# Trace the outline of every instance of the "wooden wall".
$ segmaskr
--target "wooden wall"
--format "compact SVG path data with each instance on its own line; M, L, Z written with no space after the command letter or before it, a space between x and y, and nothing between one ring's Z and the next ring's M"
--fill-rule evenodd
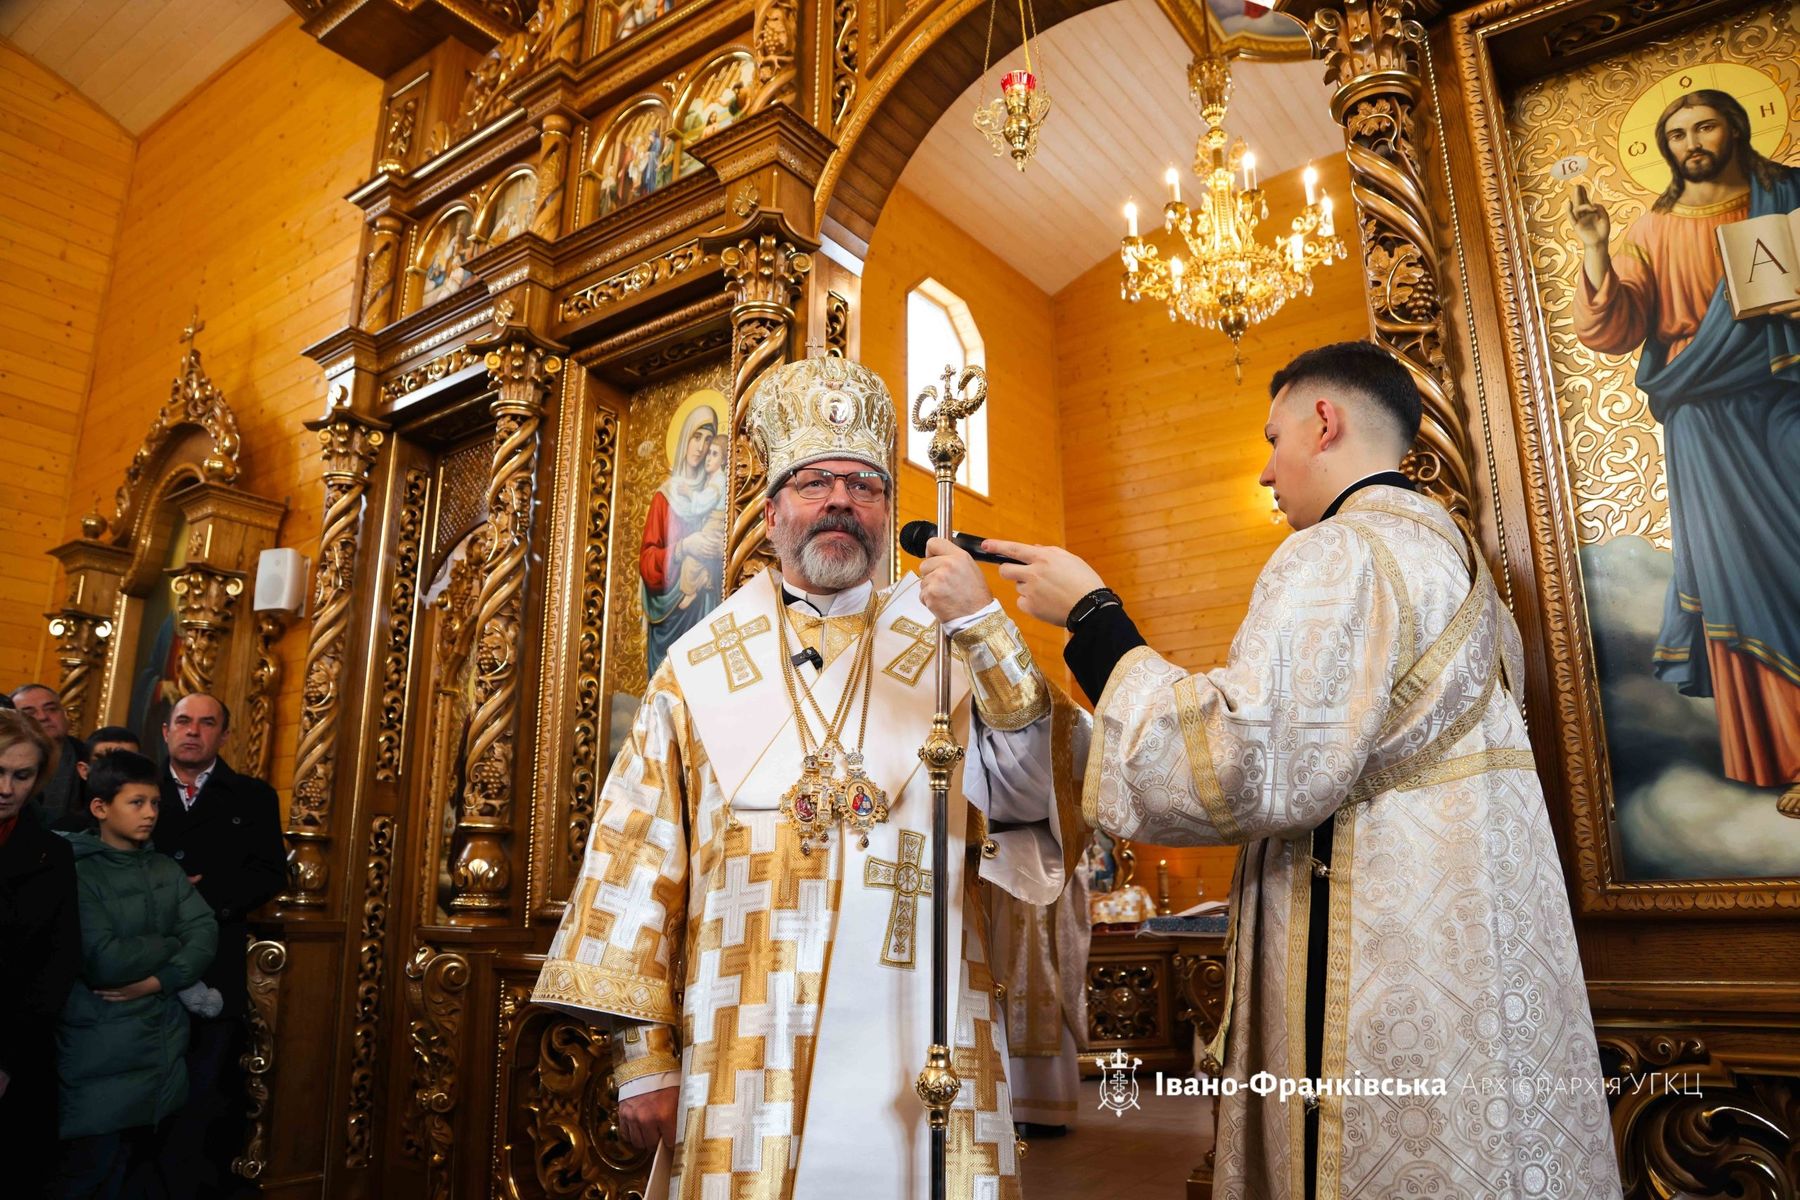
M1223 663L1261 567L1289 529L1272 521L1270 494L1256 482L1269 450L1263 438L1269 376L1306 348L1369 335L1358 247L1348 221L1339 221L1348 257L1316 273L1314 294L1290 302L1271 320L1253 327L1243 340L1244 379L1235 381L1230 343L1223 335L1170 321L1161 302L1124 303L1119 294L1121 263L1109 256L1054 296L1056 381L1063 443L1082 450L1062 462L1068 547L1089 561L1122 596L1149 644L1182 666L1199 671ZM1169 859L1174 907L1192 904L1199 883L1209 899L1225 897L1235 852L1229 849L1145 849L1139 853L1138 881L1154 891L1156 859ZM1270 213L1261 230L1284 231L1303 200L1298 170L1266 180ZM1349 207L1346 162L1337 156L1316 164L1342 215Z
M56 76L6 42L0 41L0 225L0 436L7 448L7 479L0 491L0 689L55 672L44 615L59 599L59 566L45 553L62 540L83 405L94 368L96 337L131 172L134 141L117 123Z
M897 403L907 410L905 318L908 292L929 275L968 303L985 345L990 392L987 404L990 453L988 497L958 488L955 514L959 528L1032 542L1060 543L1064 535L1064 496L1056 465L1062 461L1055 387L1054 321L1050 297L912 192L897 187L884 207L873 237L862 282L861 356L894 390ZM931 472L903 462L900 480L899 521L935 518L935 486ZM1014 612L1034 653L1053 680L1063 681L1062 632ZM988 568L990 587L1009 605L1012 589ZM904 569L917 565L903 556Z
M242 487L289 504L278 541L316 557L324 491L315 441L299 424L324 410L320 369L299 354L304 347L342 327L348 317L360 225L358 209L336 200L364 180L371 159L382 83L302 34L297 19L283 23L141 137L118 239L117 262L98 332L96 367L66 505L61 537L76 536L80 517L97 496L111 497L177 374L183 350L178 338L196 304L206 325L199 339L205 367L236 415L242 437ZM278 645L283 669L269 778L285 796L291 780L307 625L299 621Z

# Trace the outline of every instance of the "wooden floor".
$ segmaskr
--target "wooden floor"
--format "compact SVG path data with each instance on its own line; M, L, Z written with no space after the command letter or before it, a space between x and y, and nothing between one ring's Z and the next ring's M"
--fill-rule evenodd
M1155 1096L1148 1088L1140 1093L1140 1108L1116 1115L1098 1110L1098 1081L1083 1081L1076 1127L1063 1138L1031 1140L1023 1165L1024 1200L1184 1200L1189 1171L1203 1160L1212 1143L1212 1100Z

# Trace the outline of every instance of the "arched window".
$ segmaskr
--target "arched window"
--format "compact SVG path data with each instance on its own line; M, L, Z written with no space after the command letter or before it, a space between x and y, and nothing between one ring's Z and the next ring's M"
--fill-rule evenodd
M934 470L927 455L931 435L909 427L912 402L926 386L941 388L944 368L949 366L959 373L968 365L985 366L985 348L967 303L936 280L927 278L908 294L906 328L907 362L907 393L904 402L908 427L906 459L928 471ZM984 496L988 490L987 410L985 405L964 422L963 436L969 449L958 475L958 482Z

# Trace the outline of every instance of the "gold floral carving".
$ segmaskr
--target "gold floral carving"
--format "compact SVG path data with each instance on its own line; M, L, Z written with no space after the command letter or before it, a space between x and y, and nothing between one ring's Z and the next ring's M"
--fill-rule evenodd
M1138 963L1090 963L1088 979L1089 1039L1109 1042L1160 1041L1164 1036L1161 1019L1163 975L1160 963L1142 962Z
M390 107L382 154L376 170L387 173L404 172L406 158L411 148L417 123L419 96L411 96L398 104Z
M381 400L385 407L421 388L439 381L480 361L482 354L465 346L457 346L417 367L411 369L386 381L381 387Z
M833 290L827 294L825 339L826 355L834 357L846 357L848 353L850 303L846 297Z
M857 0L835 0L833 18L834 30L830 128L836 128L849 112L855 98L857 87L859 29Z
M48 629L56 647L55 654L60 669L58 693L71 728L87 728L89 695L95 670L103 665L113 628L107 616L66 609L50 616Z
M1327 67L1326 82L1337 87L1331 103L1333 115L1344 126L1351 181L1362 237L1366 286L1377 343L1398 356L1412 374L1424 400L1419 438L1402 467L1465 524L1472 519L1469 436L1457 405L1452 374L1446 361L1435 218L1424 191L1420 149L1412 120L1423 88L1416 61L1424 31L1406 15L1406 0L1352 0L1341 8L1320 8L1307 33Z
M451 1165L454 1147L452 1116L457 1103L465 993L471 976L467 958L454 952L439 952L428 944L420 944L404 969L410 1014L409 1037L412 1053L413 1112L403 1138L409 1155L425 1162L426 1194L433 1200L448 1200L452 1193Z
M244 1153L231 1162L233 1174L254 1181L266 1170L271 1116L271 1076L276 1067L275 1054L279 1024L280 980L289 960L286 944L275 940L260 940L248 946L246 979L249 999L249 1047L240 1059L248 1102L249 1132Z
M758 110L774 102L793 103L797 93L796 53L799 17L797 0L756 0L753 23L753 49L756 57L758 89L751 108Z
M576 704L572 734L567 853L569 865L578 868L586 849L600 781L604 707L603 652L613 507L612 497L617 458L619 418L612 410L597 410L588 465L588 511L582 571L582 614L577 653Z
M555 241L561 229L568 166L571 124L568 118L558 114L549 114L544 119L537 173L539 193L530 231L547 241Z
M319 434L324 464L325 506L313 600L314 615L302 683L302 709L288 831L290 845L289 889L282 901L297 908L323 905L328 882L324 843L328 839L340 714L338 686L348 647L350 605L368 476L386 436L381 428L358 415L342 410L306 426Z
M692 360L724 353L732 343L730 330L712 330L670 344L632 361L620 365L623 373L641 379L647 379L666 372Z
M1662 1200L1674 1196L1739 1196L1759 1200L1784 1200L1800 1193L1800 1163L1793 1151L1800 1143L1800 1094L1782 1055L1760 1066L1725 1061L1698 1034L1682 1031L1618 1031L1602 1028L1598 1038L1607 1092L1613 1099L1613 1126L1619 1131L1623 1189L1626 1200Z
M499 911L507 907L511 872L504 840L512 824L522 610L535 491L536 460L547 392L561 371L562 359L524 341L511 341L487 353L485 362L497 393L491 407L497 429L486 504L491 538L476 607L475 710L470 719L464 776L465 788L457 828L459 847L451 869L453 911Z
M126 529L133 523L132 496L180 427L198 427L206 433L211 444L199 467L208 482L231 483L238 478L241 441L235 419L223 396L207 376L194 340L205 324L196 317L184 332L183 340L189 343L180 373L173 382L169 399L165 402L126 471L125 480L116 493L116 513L110 524L115 529Z
M566 321L582 318L633 295L678 277L707 260L695 239L630 267L565 297L559 308L559 319Z
M1588 11L1578 18L1550 29L1542 37L1547 57L1554 59L1589 50L1670 16L1696 7L1699 0L1626 0L1596 11Z
M376 1090L376 1066L380 1046L390 882L397 824L392 816L378 814L371 823L367 858L365 892L354 1005L347 1122L346 1165L353 1168L367 1167L371 1163L373 1144L372 1116Z
M365 258L363 288L357 323L359 328L373 330L385 327L393 318L397 266L405 222L395 214L385 213L374 220L371 247Z
M788 360L794 322L794 307L811 267L811 251L817 246L801 238L778 213L759 212L741 228L705 241L705 247L717 253L732 299L732 439L730 449L731 511L724 588L728 594L772 562L761 515L765 477L751 447L747 424L749 397L753 386L765 371Z
M387 645L383 663L383 681L378 728L376 735L375 778L390 783L398 777L407 703L409 659L426 507L429 498L430 472L416 466L407 470L402 486L389 617Z
M515 1194L537 1191L556 1200L572 1200L633 1195L642 1189L650 1164L650 1156L627 1145L618 1134L610 1079L611 1061L610 1034L575 1019L540 1009L532 1011L520 1030L515 1060L530 1070L517 1072L522 1082L509 1109L507 1129L515 1144L530 1146L535 1187Z
M502 38L470 74L459 107L459 114L445 139L449 145L456 145L495 117L513 109L508 94L511 86L552 60L573 58L579 42L581 22L581 0L541 0L522 30Z
M257 613L257 653L247 696L246 744L243 771L258 778L266 778L275 722L275 697L281 674L280 661L273 649L287 628L283 614L273 612Z
M177 664L177 683L183 695L213 691L213 677L219 651L234 622L237 599L244 591L244 576L237 572L225 572L201 566L191 566L172 570L170 580L176 624L182 638L182 648Z
M1212 1042L1225 1015L1227 968L1225 960L1221 955L1178 954L1174 955L1173 964L1182 1002L1175 1015L1177 1022L1192 1024L1198 1036L1198 1043L1203 1046Z

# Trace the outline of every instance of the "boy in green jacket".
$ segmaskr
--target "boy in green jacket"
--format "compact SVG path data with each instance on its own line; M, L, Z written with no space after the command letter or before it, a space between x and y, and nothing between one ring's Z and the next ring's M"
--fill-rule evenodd
M68 1198L114 1195L131 1175L154 1170L159 1124L183 1105L188 1087L184 1062L190 1019L177 993L195 983L211 962L217 946L217 925L211 909L176 863L149 846L161 799L156 766L142 755L121 750L98 758L89 771L89 810L98 825L93 831L66 835L74 849L83 955L82 975L71 991L58 1026L58 1060L62 1086L60 1195Z

